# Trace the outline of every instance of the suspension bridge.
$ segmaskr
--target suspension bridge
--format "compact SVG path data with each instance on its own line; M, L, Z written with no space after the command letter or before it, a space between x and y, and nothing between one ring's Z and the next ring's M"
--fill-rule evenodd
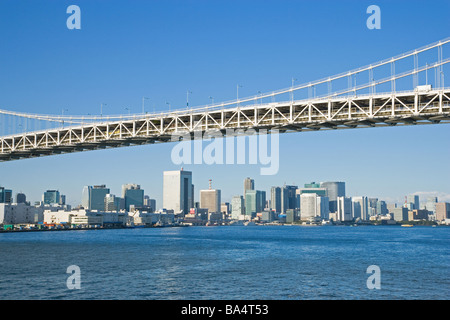
M167 112L134 114L110 116L30 114L0 109L0 161L4 161L91 150L137 145L170 142L174 136L204 134L219 132L233 135L251 128L255 132L293 132L412 125L450 123L450 88L444 86L445 78L444 67L450 62L450 58L444 58L444 48L450 44L450 37L442 40L369 65L315 81L296 85L293 78L291 87L266 93L259 93L252 96L199 107L179 109Z

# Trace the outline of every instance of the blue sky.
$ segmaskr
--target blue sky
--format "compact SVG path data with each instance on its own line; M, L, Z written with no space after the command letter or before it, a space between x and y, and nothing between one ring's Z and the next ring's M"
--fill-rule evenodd
M290 86L292 77L297 78L299 83L311 81L372 63L448 37L450 1L440 1L371 1L139 1L90 0L86 1L19 1L1 0L0 8L0 108L17 111L60 115L62 109L67 109L66 114L100 113L100 103L106 103L103 114L116 114L141 111L142 96L151 98L145 103L149 112L166 110L168 101L173 108L186 106L186 90L192 91L189 102L192 106L207 104L211 95L216 102L236 98L236 84L241 84L240 97ZM257 188L268 191L272 185L295 184L300 186L311 181L338 180L347 182L347 195L364 195L400 201L408 194L416 192L438 193L441 198L450 200L450 171L447 163L450 156L450 125L432 125L287 134L280 136L280 170L276 176L261 176L256 165L191 165L184 168L192 171L196 191L208 187L208 180L213 178L213 186L222 190L223 201L229 201L232 195L242 193L243 178L253 176ZM45 189L58 189L67 196L70 204L79 204L83 185L107 184L113 193L120 194L121 184L138 183L162 205L162 171L180 169L171 160L172 143L64 155L0 163L0 185L26 193L31 201L39 200ZM81 7L81 30L69 30L66 26L66 8L73 3ZM367 6L377 4L381 10L381 30L369 30L366 26Z

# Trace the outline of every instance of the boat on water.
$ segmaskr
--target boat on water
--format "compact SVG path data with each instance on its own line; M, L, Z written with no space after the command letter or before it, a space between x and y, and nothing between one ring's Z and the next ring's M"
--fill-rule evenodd
M256 225L255 222L250 221L246 221L245 223L244 221L244 226L255 226Z
M413 227L413 225L411 224L403 224L400 226L405 227Z

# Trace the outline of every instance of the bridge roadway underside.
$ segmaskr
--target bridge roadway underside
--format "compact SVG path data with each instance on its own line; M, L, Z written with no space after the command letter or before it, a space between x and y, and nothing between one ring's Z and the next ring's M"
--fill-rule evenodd
M188 136L192 139L208 135L232 136L268 133L281 133L361 128L450 123L450 89L420 93L414 92L354 97L346 97L316 100L272 103L214 110L190 110L175 112L162 116L152 116L131 120L88 124L83 126L54 129L38 132L33 132L0 138L0 161L5 161L92 150L177 141L180 136Z

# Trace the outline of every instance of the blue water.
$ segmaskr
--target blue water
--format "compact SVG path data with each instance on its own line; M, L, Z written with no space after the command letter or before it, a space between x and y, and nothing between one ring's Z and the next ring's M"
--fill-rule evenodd
M448 299L450 292L450 227L421 227L405 228L394 226L365 226L353 227L335 226L313 227L291 226L231 226L226 227L143 228L135 229L13 233L0 234L0 299L213 299L217 300L228 299L248 300L261 299ZM70 274L66 273L69 265L77 265L80 269L81 289L68 290L66 281ZM379 265L381 289L367 289L366 281L370 275L366 272L369 265Z

